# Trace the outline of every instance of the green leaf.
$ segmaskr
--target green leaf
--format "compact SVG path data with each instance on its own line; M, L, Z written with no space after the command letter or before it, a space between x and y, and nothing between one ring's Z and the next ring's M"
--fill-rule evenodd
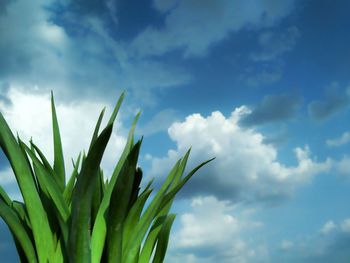
M154 218L155 217L161 203L162 199L166 192L169 188L174 178L179 171L179 169L181 158L174 166L165 180L155 196L141 217L138 223L134 228L132 232L133 238L129 239L125 247L125 252L123 256L123 262L130 263L135 261L135 257L137 257L141 243Z
M97 215L99 207L103 197L103 191L104 185L102 173L101 168L100 168L98 172L97 181L96 185L95 183L95 188L93 194L92 203L91 220L91 224L93 225Z
M165 256L168 244L169 237L172 224L173 224L175 218L175 214L171 214L167 216L165 221L163 225L162 226L160 233L159 231L157 246L155 254L153 261L153 263L163 263Z
M100 114L96 125L95 128L91 141L89 148L89 152L90 151L92 146L96 140L98 136L98 134L102 120L105 112L105 108L104 107Z
M138 222L143 209L146 202L152 191L152 189L149 189L153 181L154 180L151 180L143 191L138 198L134 204L130 209L124 224L123 243L123 251L125 251L125 249L126 245L130 238L132 238L132 231L135 226Z
M69 216L69 210L64 200L58 184L45 168L44 166L35 155L35 153L26 145L22 142L20 142L28 154L32 159L38 181L41 188L52 200L63 221L67 221Z
M50 175L54 176L54 172L53 169L42 152L37 146L37 145L34 144L32 140L30 142L31 147L33 147L38 154L41 160L45 167L48 171L50 174Z
M125 92L122 92L116 104L113 112L111 116L107 125L109 125L113 124L116 118L120 108L125 96Z
M2 187L0 185L0 197L8 206L12 206L11 205L12 202L10 198Z
M93 229L91 243L92 263L100 263L102 255L107 231L106 216L106 212L108 208L110 201L111 195L118 176L123 165L133 145L133 139L135 127L140 114L137 114L135 117L128 135L128 138L122 154L114 170L111 178L108 184L106 181L106 190L98 212Z
M10 229L11 232L18 245L20 246L28 261L28 262L32 262L34 263L38 262L33 244L24 227L21 221L18 217L16 213L5 203L3 199L0 199L0 216L6 223Z
M165 207L169 202L171 202L174 197L178 192L184 185L193 175L193 174L203 166L208 163L215 159L216 158L212 158L212 159L206 161L202 163L195 168L184 178L177 184L173 187L171 191L165 195L163 199L159 208L159 211Z
M49 198L46 202L46 212L48 213L51 224L51 228L56 232L58 227L57 226L57 222L61 230L62 236L66 246L68 246L68 234L69 230L67 224L69 216L70 216L69 209L64 199L60 188L57 182L49 173L49 172L36 156L34 152L30 148L20 141L21 146L24 148L32 160L35 173L39 183L40 187L45 194Z
M61 139L58 122L56 112L53 94L52 90L51 93L51 99L52 121L53 130L54 152L54 167L53 167L55 174L56 178L60 188L63 190L65 186L65 169L63 153Z
M45 212L39 196L31 169L26 158L26 157L17 143L16 140L1 113L0 114L0 146L10 162L12 169L13 170L24 200L26 204L28 213L32 226L35 243L35 247L41 248L37 250L39 262L47 262L54 251L53 237L50 228L47 216Z
M26 208L26 207L22 202L16 201L12 201L11 205L10 205L17 214L19 218L22 222L22 224L25 228L26 229L28 234L30 233L31 235L31 225Z
M78 175L78 171L80 163L81 157L81 153L79 153L78 157L75 163L74 165L73 163L74 169L70 178L67 184L65 190L64 188L63 196L65 200L67 205L69 206L71 203L72 194L76 179L76 178Z
M124 221L126 217L128 212L128 208L132 194L132 190L133 186L135 180L134 179L139 152L141 144L140 140L133 148L130 153L126 159L118 177L114 188L112 192L109 210L107 240L107 256L108 262L121 262L122 256L122 247L123 227Z
M88 154L82 166L80 174L78 176L72 199L72 206L71 210L72 218L70 230L69 249L69 257L72 263L86 263L91 262L90 245L90 236L91 204L93 192L97 179L98 171L103 154L111 134L113 126L109 124L102 132L100 136L96 140Z
M150 261L152 254L157 242L158 235L166 218L166 216L159 216L154 222L148 234L141 251L140 260L142 262L150 262Z

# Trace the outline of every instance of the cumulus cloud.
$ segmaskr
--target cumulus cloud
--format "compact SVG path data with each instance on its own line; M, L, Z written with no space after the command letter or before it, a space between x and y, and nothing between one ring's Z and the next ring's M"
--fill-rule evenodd
M180 218L180 225L179 229L171 238L168 259L169 262L182 262L178 260L185 260L185 262L211 262L215 261L224 262L247 262L259 256L261 257L266 256L262 252L262 248L254 247L240 237L240 233L249 230L253 231L262 226L262 223L249 220L248 217L242 218L231 214L237 213L230 203L225 201L220 201L216 198L212 196L201 196L193 199L191 205L192 211L182 214Z
M286 120L294 116L299 108L301 103L301 97L289 94L282 94L280 95L268 95L264 97L262 102L253 109L251 113L242 118L240 122L243 126L248 126L259 125L267 123Z
M13 87L9 89L7 96L11 103L10 105L0 104L1 112L11 128L13 133L18 133L22 140L27 142L32 138L34 142L39 146L47 157L49 161L53 162L53 151L50 94L32 93L27 93ZM77 102L69 104L56 101L56 106L64 153L66 169L71 172L71 158L76 158L81 150L88 150L91 138L99 113L106 104L101 101L87 101ZM110 174L126 142L126 132L118 118L108 146L105 155L102 165L106 172L106 176ZM14 180L12 173L7 170L3 170L0 174L1 184L7 184ZM106 113L107 118L113 108L109 107Z
M264 136L260 133L253 129L245 129L240 126L240 121L249 111L247 107L243 106L234 110L231 115L227 118L219 112L213 112L209 117L204 117L199 114L193 114L189 116L182 122L174 122L168 130L169 136L177 145L176 149L169 150L168 156L161 158L153 158L151 174L162 175L166 173L170 167L188 148L192 146L192 153L189 166L193 166L209 158L216 156L215 160L199 171L200 175L194 177L183 190L182 194L186 196L193 196L199 194L211 194L223 199L235 201L279 201L291 195L295 188L308 182L317 174L327 171L331 168L331 159L320 162L313 160L310 150L307 146L303 148L295 148L295 155L298 163L293 166L287 166L278 161L278 152L273 146L264 143Z
M300 37L300 32L298 28L294 27L289 27L283 32L278 32L266 31L262 33L259 37L258 42L261 47L261 51L259 53L255 53L251 55L251 59L255 61L269 61L275 59L279 57L285 53L291 51L294 47L298 38Z
M350 132L344 132L341 136L337 138L331 139L326 140L326 143L328 146L335 147L341 146L350 142Z
M310 103L308 107L308 111L310 116L316 120L324 120L330 117L336 113L346 108L350 103L350 89L340 92L339 88L337 83L332 83L328 89L325 98L322 100L315 100Z
M206 54L209 48L227 37L230 33L249 28L259 28L271 25L279 21L290 13L293 7L294 0L280 2L271 0L265 0L257 4L253 1L231 1L221 0L219 1L181 0L179 1L167 1L161 4L160 1L154 1L155 8L165 16L165 24L162 28L148 27L134 40L133 45L136 54L143 56L161 55L167 52L179 49L184 50L185 56L201 56ZM205 33L202 31L205 27Z

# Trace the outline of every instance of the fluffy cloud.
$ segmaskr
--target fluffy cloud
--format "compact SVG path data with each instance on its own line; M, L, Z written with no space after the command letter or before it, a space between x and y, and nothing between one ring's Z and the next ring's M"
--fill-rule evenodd
M281 121L288 119L294 116L296 112L300 106L301 98L297 96L288 94L282 94L280 95L269 95L264 97L262 102L253 109L251 113L241 119L240 124L247 126L258 125L272 122Z
M257 4L253 1L229 1L225 0L215 1L186 0L174 1L175 0L164 3L159 3L162 1L154 1L154 5L157 10L165 15L165 26L160 28L148 27L134 40L133 46L136 54L145 56L150 55L160 55L176 49L183 49L185 52L185 56L196 56L205 55L210 47L224 39L232 32L236 32L243 29L252 28L259 28L270 25L275 23L289 14L293 6L293 1L285 1L281 2L270 0L265 0Z
M350 142L350 132L344 132L341 136L337 138L331 139L326 140L326 144L329 146L334 147L341 146Z
M50 98L49 94L34 93L27 93L15 88L10 88L6 97L11 101L11 104L0 104L1 111L13 132L18 132L19 136L27 143L31 137L47 157L49 161L53 161L53 151L52 132L51 113ZM80 151L88 149L90 141L99 113L105 105L102 101L86 101L67 104L56 101L57 112L65 158L66 169L72 171L71 158L76 158ZM126 131L117 119L111 139L105 153L105 157L102 164L106 171L106 175L110 174L124 146L126 141L125 137ZM15 178L6 170L5 170L0 173L1 184L8 184ZM106 113L107 119L113 108L109 107Z
M310 181L314 175L327 171L331 166L331 159L323 162L318 162L312 159L310 150L307 146L303 148L295 148L297 162L296 166L287 166L278 161L277 150L271 145L264 144L264 136L255 130L242 128L238 122L250 111L244 106L233 111L231 115L227 118L219 112L214 112L206 118L197 113L189 116L182 122L174 122L168 130L169 136L177 145L176 150L169 150L167 158L153 158L151 174L165 174L169 168L189 147L193 146L192 154L190 158L190 167L212 157L217 157L214 161L199 171L199 175L194 177L183 190L182 194L189 196L200 194L211 194L223 199L227 199L235 201L278 201L291 195L295 188Z
M260 261L266 255L266 251L258 246L253 248L251 244L241 238L241 232L249 230L253 231L262 226L261 222L252 221L247 217L232 216L233 213L238 214L234 207L227 202L219 200L212 196L198 197L193 199L191 205L192 209L191 212L182 214L180 218L180 228L171 238L168 259L169 262L180 262L180 260L185 260L185 262L211 262L215 261L224 262L248 262L255 258L260 257Z

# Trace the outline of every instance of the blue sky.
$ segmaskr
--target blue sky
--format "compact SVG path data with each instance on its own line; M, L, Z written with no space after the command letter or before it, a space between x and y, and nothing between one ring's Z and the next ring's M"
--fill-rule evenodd
M136 112L142 109L142 116L137 129L137 137L144 136L140 162L147 179L155 177L158 184L174 162L192 146L189 168L215 155L216 160L200 171L181 192L173 208L178 215L173 228L166 262L348 262L350 258L350 180L350 122L350 72L349 1L307 0L264 1L184 0L124 1L120 0L32 0L6 0L0 2L0 109L12 128L28 141L32 137L52 159L49 95L54 90L67 160L77 155L81 149L86 148L99 112L106 105L109 112L121 92L125 90L127 95L103 163L106 174L112 169L124 144L129 125ZM0 155L0 184L15 198L21 198L5 157ZM13 262L17 260L13 242L5 225L0 221L0 253Z

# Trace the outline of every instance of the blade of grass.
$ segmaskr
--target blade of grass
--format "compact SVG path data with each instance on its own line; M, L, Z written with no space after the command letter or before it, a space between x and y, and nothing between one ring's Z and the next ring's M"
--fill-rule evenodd
M29 263L30 262L38 262L33 244L16 213L1 199L0 200L0 216L6 223L10 229L13 236L22 249Z
M12 202L10 198L5 191L1 186L0 184L0 197L8 206L12 206L11 205Z
M102 132L100 136L96 140L86 158L82 166L80 174L78 176L72 199L72 218L70 230L69 249L69 258L71 262L78 263L86 263L91 262L90 232L91 202L95 183L96 185L97 179L98 171L103 154L112 131L113 125L108 125Z
M161 211L174 197L177 193L184 185L193 175L196 171L198 171L201 167L215 159L216 158L212 158L212 159L206 161L202 163L196 167L190 172L186 175L186 177L181 180L173 189L166 194L161 202L161 204L158 211Z
M35 155L35 154L28 146L21 142L21 144L24 148L32 160L34 169L39 183L44 192L48 194L52 200L63 221L67 221L69 216L69 210L64 200L58 184L55 179L51 177L49 173L44 166Z
M122 168L120 174L117 179L115 186L112 192L110 204L108 222L109 222L107 236L107 252L108 250L107 258L108 262L121 262L122 256L122 247L123 227L124 221L127 215L129 205L133 187L136 168L141 142L140 140L133 148L130 153L126 159Z
M166 217L164 224L163 224L160 233L159 231L157 246L155 254L153 261L153 263L163 263L165 256L168 244L169 237L172 224L173 224L175 218L175 214L171 214Z
M93 144L96 140L98 136L98 134L102 120L105 112L105 108L104 107L100 114L96 125L94 131L91 141L89 148L89 152L90 151Z
M159 216L154 222L149 232L142 248L142 250L139 258L141 262L150 262L150 261L152 254L157 242L158 235L166 218L166 216Z
M109 125L113 124L116 118L120 108L125 96L125 92L122 92L114 108L114 110L109 120L107 125Z
M143 209L145 204L153 189L149 189L153 181L154 180L151 180L143 191L138 198L134 204L130 209L124 224L123 243L123 251L125 251L125 248L128 241L132 237L131 232L132 234L132 230L138 222Z
M52 121L53 132L54 150L54 163L53 167L57 181L62 191L65 187L65 169L63 153L62 146L61 138L59 128L56 112L53 94L52 90L51 92L51 99Z
M91 243L92 263L100 263L102 255L107 231L106 216L106 212L109 205L112 192L118 176L126 158L130 151L133 144L133 140L134 132L140 113L138 113L135 117L128 135L128 139L121 156L114 170L111 178L109 182L106 182L106 190L99 209L93 228Z
M42 152L37 146L37 145L34 144L32 140L30 142L31 147L35 148L34 149L38 154L41 160L45 167L52 176L54 176L54 172L53 169L48 161Z
M81 153L79 153L78 157L75 163L74 165L73 163L74 169L70 178L63 193L63 196L65 200L67 205L70 206L71 202L72 194L75 182L78 175L78 171L80 163L81 157Z
M176 175L179 171L179 167L180 165L181 159L177 161L177 162L172 169L155 196L141 217L137 225L133 228L132 234L134 238L130 238L127 243L125 247L125 251L122 263L123 262L130 263L135 261L135 257L139 254L139 249L146 233L150 226L158 210L161 203L163 197L169 188Z
M26 158L26 157L17 143L16 140L1 113L0 114L0 145L11 164L12 170L13 170L24 200L27 206L28 215L31 221L35 243L35 247L40 248L38 251L38 258L39 262L44 262L46 263L54 251L53 237L50 228L49 223L38 193L31 169Z
M25 205L21 202L17 201L12 201L11 205L10 205L17 214L20 220L22 221L22 225L24 226L27 231L27 232L31 237L31 223L30 223L28 215L26 209Z

